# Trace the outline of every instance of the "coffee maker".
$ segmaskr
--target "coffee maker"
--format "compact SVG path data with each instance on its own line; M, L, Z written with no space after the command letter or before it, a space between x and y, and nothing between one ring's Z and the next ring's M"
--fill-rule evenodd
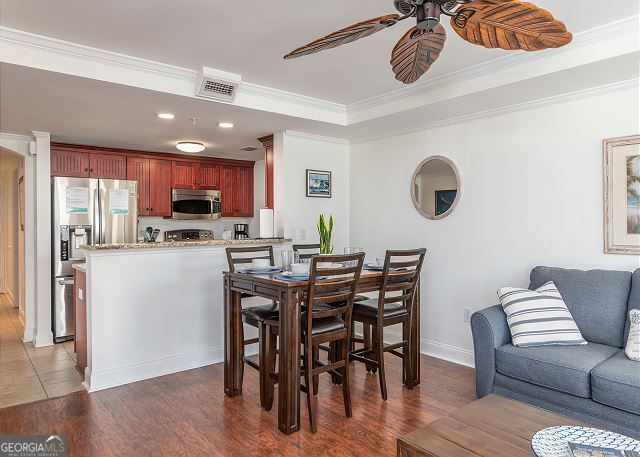
M234 239L238 240L247 239L249 238L249 228L248 224L234 224Z

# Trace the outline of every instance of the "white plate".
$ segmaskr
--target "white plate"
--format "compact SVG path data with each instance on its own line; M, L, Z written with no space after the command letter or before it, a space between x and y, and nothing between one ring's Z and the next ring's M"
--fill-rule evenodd
M571 442L600 447L606 447L624 450L631 450L640 451L640 441L615 433L597 429L573 426L558 426L544 429L536 433L532 439L532 448L538 457L572 457L572 454L567 443Z
M243 268L238 270L239 272L255 274L260 274L277 272L281 271L281 268L276 266L272 266L267 268L257 268L252 266L250 267Z
M368 263L364 265L364 266L369 269L382 270L384 269L384 266L379 266L378 264L374 263Z

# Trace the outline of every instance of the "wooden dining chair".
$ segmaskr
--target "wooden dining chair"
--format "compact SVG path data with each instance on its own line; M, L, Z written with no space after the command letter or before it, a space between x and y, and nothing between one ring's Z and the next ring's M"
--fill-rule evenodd
M387 401L387 394L384 364L384 354L388 352L403 359L406 372L404 376L408 381L408 388L413 389L413 375L410 362L418 349L411 346L411 325L415 315L414 306L420 275L426 252L425 248L412 250L391 250L386 252L382 282L378 297L355 303L352 315L352 321L371 326L372 330L372 346L352 351L350 355L351 359L365 363L368 371L372 369L378 371L382 398ZM397 324L403 324L403 340L397 343L384 345L384 327ZM402 352L397 351L402 347Z
M242 329L243 344L242 349L243 362L249 366L259 371L260 383L260 406L265 407L265 394L267 390L266 385L269 371L266 359L270 346L274 345L279 321L279 310L277 301L267 305L253 306L241 308L242 322L258 329L258 338L244 339L244 329ZM273 246L243 247L236 248L232 247L226 248L229 272L236 272L236 265L251 264L254 259L269 259L271 267L274 265ZM259 360L258 364L244 355L244 347L258 342L259 354ZM242 293L240 298L246 298L254 296L247 293Z
M315 254L311 259L309 283L305 297L305 310L302 314L302 328L303 358L302 370L305 382L302 390L306 392L309 417L312 432L316 433L317 427L312 397L317 390L317 377L323 373L340 371L343 388L343 397L346 417L352 417L349 378L349 353L351 333L351 318L356 288L362 269L365 253L324 256ZM317 348L325 342L336 346L336 357L324 364L317 357ZM336 268L318 268L320 262L347 262L346 267ZM315 390L310 383L315 380Z
M301 262L314 256L319 254L320 244L294 244L292 247L293 251L298 253ZM354 340L351 344L351 350L355 349L355 344L357 341L366 345L366 341L370 341L370 328L367 326L363 326L364 338ZM354 299L354 302L357 302L367 300L369 297L357 294ZM332 351L327 345L321 345L315 351L322 350L326 352ZM355 334L355 330L352 326L352 334ZM315 384L315 389L317 394L317 384ZM312 251L314 252L307 252Z
M293 251L298 253L300 261L304 260L309 259L314 255L318 255L320 251L320 244L293 244L292 247ZM307 252L311 250L313 252Z

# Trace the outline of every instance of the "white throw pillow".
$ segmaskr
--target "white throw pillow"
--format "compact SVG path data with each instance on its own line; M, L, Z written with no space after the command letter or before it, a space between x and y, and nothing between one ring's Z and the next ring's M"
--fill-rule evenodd
M514 346L524 347L554 345L582 345L587 344L576 324L561 295L553 282L549 281L534 291L519 288L507 287L500 288L497 293L506 314Z
M635 361L640 361L640 309L631 310L629 315L631 324L625 349L625 352L628 358Z

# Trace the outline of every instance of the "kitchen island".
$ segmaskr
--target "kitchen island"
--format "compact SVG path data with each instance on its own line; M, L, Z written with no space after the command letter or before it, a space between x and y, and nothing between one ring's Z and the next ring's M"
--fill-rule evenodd
M257 240L222 240L105 245L82 247L86 257L86 325L87 365L85 371L85 389L93 391L220 362L224 360L224 329L223 272L228 270L225 248L229 246L273 245L275 261L279 262L281 249L289 247L290 239L261 239ZM252 329L248 329L247 337L252 337ZM255 298L257 305L265 300Z

